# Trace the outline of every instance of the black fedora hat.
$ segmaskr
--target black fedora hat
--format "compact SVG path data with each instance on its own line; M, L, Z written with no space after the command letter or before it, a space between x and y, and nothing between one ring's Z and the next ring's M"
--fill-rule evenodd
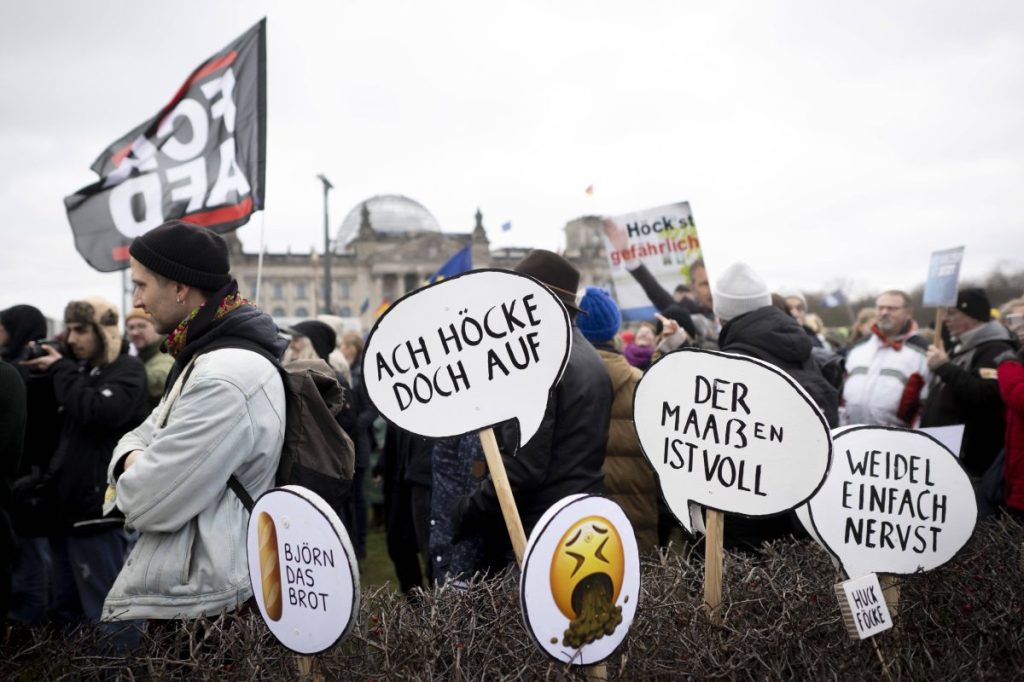
M517 272L531 276L538 280L554 293L569 310L577 312L582 312L576 303L576 298L580 280L580 272L564 258L553 252L541 249L536 249L529 252L513 269Z

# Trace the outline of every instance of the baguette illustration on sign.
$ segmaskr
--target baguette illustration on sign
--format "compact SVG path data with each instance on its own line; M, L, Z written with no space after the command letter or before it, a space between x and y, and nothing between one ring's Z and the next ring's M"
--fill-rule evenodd
M634 401L634 423L643 451L657 473L663 497L674 515L688 530L702 530L697 505L752 517L767 516L787 511L806 501L821 484L831 463L832 445L827 422L812 399L790 376L772 365L749 357L713 351L682 349L661 358L645 372L637 386Z
M889 427L853 426L836 431L834 441L837 454L832 468L823 485L806 505L816 538L836 559L850 578L872 573L907 575L931 570L951 560L972 536L977 517L977 504L971 481L955 456L935 439L921 432Z
M520 598L527 629L540 649L556 660L579 665L590 665L600 662L613 653L628 633L637 607L640 585L638 549L632 527L619 506L606 497L580 494L564 498L550 507L540 519L527 545L520 588Z
M388 421L411 433L430 438L454 436L489 427L514 417L518 420L521 446L529 441L538 430L546 408L549 389L557 383L568 360L571 341L568 313L557 297L532 277L511 271L479 270L462 274L412 292L396 302L377 321L367 340L363 361L363 376L371 401Z
M247 547L250 578L258 608L273 635L286 647L299 654L315 654L330 648L352 628L359 605L359 577L355 554L347 533L333 509L312 491L297 485L271 489L257 500L252 511L247 533Z

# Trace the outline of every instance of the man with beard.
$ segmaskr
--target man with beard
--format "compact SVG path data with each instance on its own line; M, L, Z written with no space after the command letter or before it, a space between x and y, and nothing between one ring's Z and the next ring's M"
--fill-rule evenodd
M172 220L135 239L129 248L134 305L149 313L157 333L168 335L167 350L175 358L164 397L143 424L120 439L109 461L108 478L114 488L113 503L125 514L127 526L139 530L140 538L103 605L104 620L198 618L236 609L252 596L245 541L249 514L227 483L233 475L254 499L274 485L285 432L285 393L280 373L268 357L280 358L287 343L279 337L273 320L242 298L230 273L227 245L219 235L202 227Z
M909 296L904 291L890 290L880 294L876 300L876 321L871 327L871 334L850 350L846 362L846 379L843 389L845 408L842 420L843 424L863 424L885 426L909 427L914 425L922 402L927 396L926 386L930 376L926 358L927 342L918 335Z

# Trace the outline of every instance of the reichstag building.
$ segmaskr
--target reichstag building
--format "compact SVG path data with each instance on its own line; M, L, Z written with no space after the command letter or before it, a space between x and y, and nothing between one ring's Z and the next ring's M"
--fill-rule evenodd
M331 267L331 313L348 319L347 327L368 329L372 325L375 312L382 303L390 302L419 287L452 255L468 244L472 245L473 268L510 268L526 254L531 247L511 247L491 250L481 211L475 213L475 225L470 232L443 232L435 217L420 203L401 195L378 195L361 202L349 211L335 234ZM322 285L324 274L322 253L264 253L258 305L281 323L312 317L325 310ZM609 286L610 274L597 218L585 217L571 221L565 225L565 257L582 271L581 285ZM236 234L226 234L231 251L232 270L245 297L256 298L258 254L245 252Z

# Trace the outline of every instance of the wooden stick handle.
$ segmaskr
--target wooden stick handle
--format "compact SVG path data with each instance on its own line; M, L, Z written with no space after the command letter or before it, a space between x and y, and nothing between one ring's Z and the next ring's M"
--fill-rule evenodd
M880 586L888 609L892 617L895 618L897 614L900 595L900 583L898 577L890 574L880 574L879 577Z
M487 428L480 431L479 435L492 481L496 492L518 565L522 566L526 545L526 537L494 433L492 428Z
M718 610L722 599L723 549L724 529L724 512L708 509L706 513L705 558L704 592L705 606L709 610L713 622L718 622L719 618Z
M945 307L939 306L936 311L935 332L935 336L934 345L941 350L945 351L942 333L945 311Z

